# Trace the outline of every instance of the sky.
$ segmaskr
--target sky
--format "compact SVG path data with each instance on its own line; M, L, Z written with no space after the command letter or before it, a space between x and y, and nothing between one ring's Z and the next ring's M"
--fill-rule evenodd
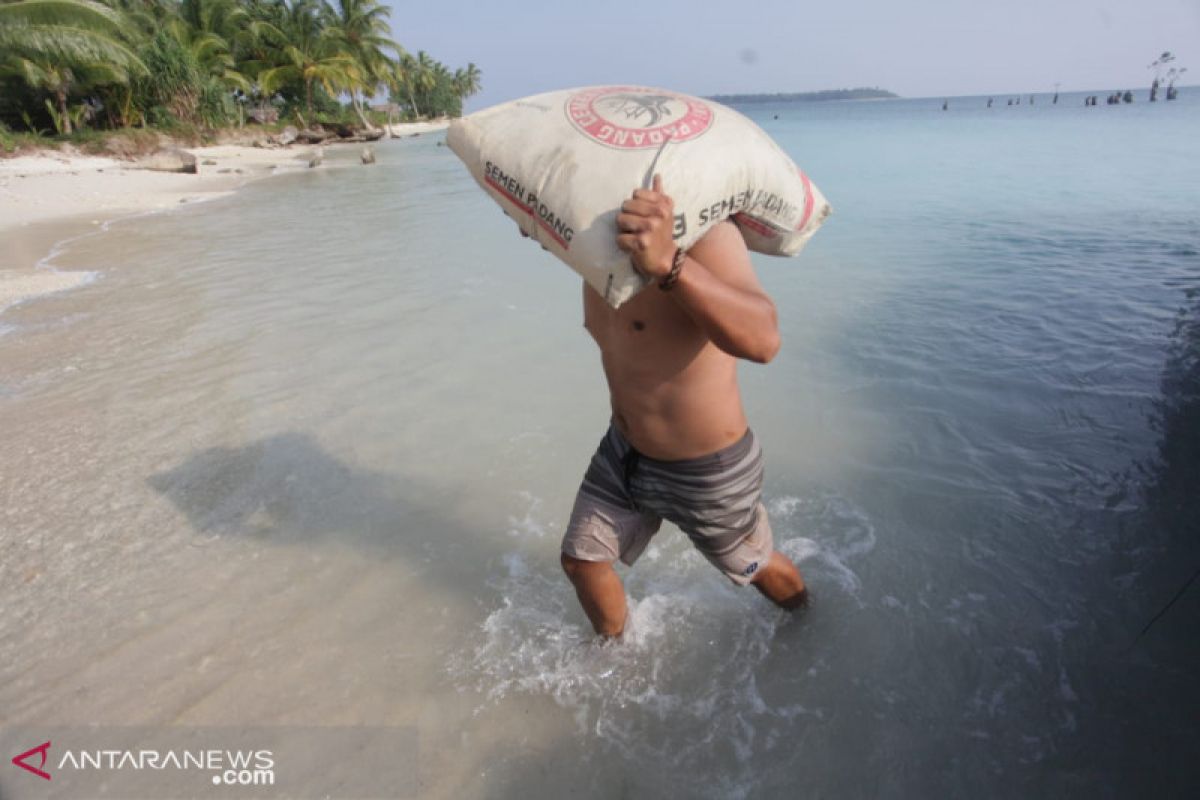
M482 71L483 92L467 101L467 111L543 91L585 85L625 83L657 86L695 95L813 91L874 85L907 97L1021 93L1061 90L1110 90L1148 86L1153 75L1146 66L1167 49L1190 71L1180 85L1200 83L1200 0L906 0L725 2L668 0L582 3L577 0L386 0L393 8L392 33L409 52L424 50L452 69L474 62Z

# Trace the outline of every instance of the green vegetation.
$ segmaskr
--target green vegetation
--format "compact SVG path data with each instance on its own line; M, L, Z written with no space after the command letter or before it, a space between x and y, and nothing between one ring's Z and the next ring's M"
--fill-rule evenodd
M712 96L708 99L727 104L778 102L842 100L898 98L896 94L876 87L863 88L828 90L814 92L763 94L736 94Z
M389 18L391 9L378 0L0 0L0 148L8 151L21 144L24 132L74 141L87 140L86 132L151 127L183 136L254 121L294 120L305 126L317 121L350 122L369 128L385 117L410 119L461 114L462 100L479 91L481 73L474 63L453 72L422 51L413 57L393 38ZM386 111L369 111L372 99L387 97Z

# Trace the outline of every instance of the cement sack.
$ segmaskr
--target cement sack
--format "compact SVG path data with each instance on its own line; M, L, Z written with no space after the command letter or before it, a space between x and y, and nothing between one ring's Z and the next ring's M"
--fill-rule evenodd
M715 223L732 216L751 250L771 255L796 255L832 210L820 192L766 133L744 116L720 104L665 90L631 86L603 86L549 92L495 106L452 122L446 141L480 185L525 232L576 271L616 309L646 283L616 244L616 217L623 201L638 187L649 188L654 172L662 175L664 192L675 201L675 241L687 250Z

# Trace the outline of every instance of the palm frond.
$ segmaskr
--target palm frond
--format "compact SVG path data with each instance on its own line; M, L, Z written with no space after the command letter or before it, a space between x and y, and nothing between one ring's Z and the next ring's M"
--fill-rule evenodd
M34 60L65 64L109 63L135 74L148 74L148 70L139 58L125 45L101 32L68 26L39 24L6 24L0 31L0 48Z
M20 0L0 4L0 24L6 25L11 24L57 25L94 28L107 31L119 31L123 21L122 15L114 9L92 0Z

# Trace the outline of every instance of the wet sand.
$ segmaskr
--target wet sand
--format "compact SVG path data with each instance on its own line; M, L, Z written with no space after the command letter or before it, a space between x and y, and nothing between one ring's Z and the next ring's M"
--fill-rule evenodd
M132 162L103 157L47 151L34 155L0 159L0 237L5 245L0 251L0 311L28 299L85 285L95 277L94 273L55 270L51 252L55 246L99 230L113 220L144 213L164 212L185 205L224 197L253 180L306 167L319 150L314 146L263 148L235 145L183 148L197 157L197 174L155 172L137 168ZM400 138L444 130L446 120L389 125L390 134Z

